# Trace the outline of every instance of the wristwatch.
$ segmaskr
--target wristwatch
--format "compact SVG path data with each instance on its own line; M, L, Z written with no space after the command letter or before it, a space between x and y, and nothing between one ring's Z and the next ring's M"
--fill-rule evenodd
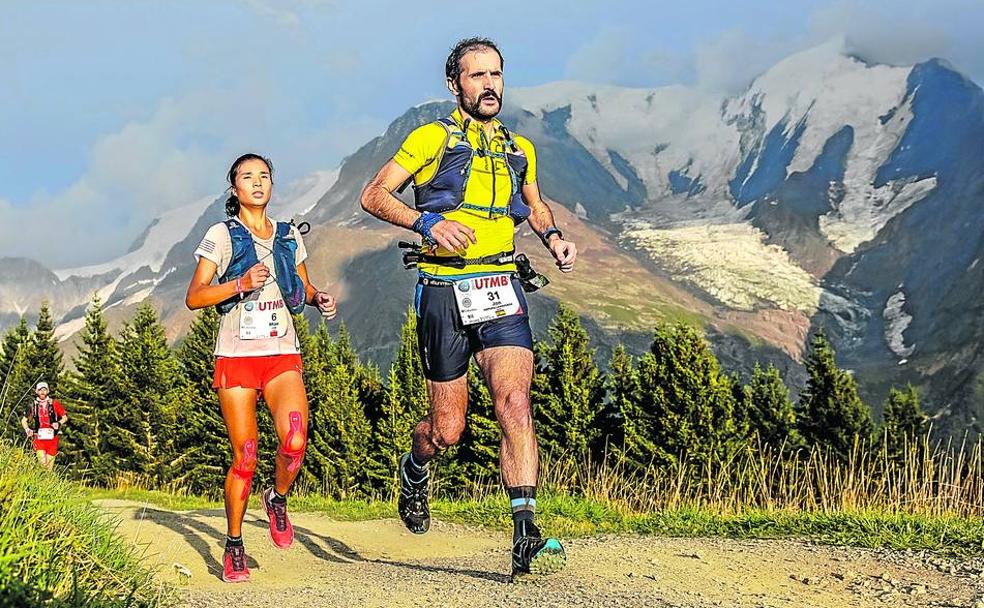
M542 243L543 241L544 246L549 247L549 240L552 235L557 234L563 240L563 234L561 230L555 226L551 226L540 236Z

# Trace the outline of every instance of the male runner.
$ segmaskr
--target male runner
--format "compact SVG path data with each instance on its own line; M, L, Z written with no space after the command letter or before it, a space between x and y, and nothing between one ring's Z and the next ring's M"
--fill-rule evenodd
M67 422L68 418L65 410L59 401L50 398L48 382L42 381L37 383L35 390L37 397L32 403L26 416L21 417L21 424L28 438L33 439L33 447L41 464L50 470L54 468L54 461L58 451L60 428Z
M500 449L501 476L511 500L514 527L512 558L513 578L528 573L549 573L563 568L567 557L557 539L543 538L533 522L539 461L529 399L533 368L532 337L524 291L516 277L517 268L513 260L515 226L525 219L541 238L563 273L572 271L576 256L575 244L565 240L541 194L536 177L536 157L532 142L510 133L496 117L501 109L504 85L502 55L490 39L470 38L456 44L446 62L447 86L459 105L450 117L416 128L364 189L361 199L362 208L376 217L418 233L423 237L415 299L418 339L430 401L430 411L414 430L412 451L402 457L400 467L401 490L398 507L401 518L411 531L420 535L429 529L428 461L459 441L466 423L468 362L473 354L490 390L502 434ZM393 193L412 178L417 209L408 208Z

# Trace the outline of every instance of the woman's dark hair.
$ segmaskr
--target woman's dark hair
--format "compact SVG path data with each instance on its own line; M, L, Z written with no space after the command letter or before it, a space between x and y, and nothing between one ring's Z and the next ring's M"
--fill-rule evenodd
M257 154L252 153L248 153L241 156L234 161L227 175L227 180L230 185L230 194L225 204L225 209L226 213L229 217L233 217L237 216L240 210L240 202L235 194L235 183L236 175L241 165L245 162L251 160L259 160L263 162L267 165L272 180L274 168L271 161L267 158Z
M461 74L461 59L466 53L477 50L486 49L490 49L494 51L498 54L500 61L500 65L504 67L504 60L495 42L487 38L479 37L474 37L461 40L454 46L449 55L446 62L446 77L457 84Z

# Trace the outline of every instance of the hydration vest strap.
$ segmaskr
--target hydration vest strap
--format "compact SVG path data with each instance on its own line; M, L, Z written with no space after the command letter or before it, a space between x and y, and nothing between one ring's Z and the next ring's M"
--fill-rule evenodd
M42 403L35 397L32 410L33 410L29 418L33 420L34 431L38 431L40 428L40 414ZM45 403L48 414L49 424L57 421L56 413L54 409L54 400L48 397ZM59 430L57 434L60 434L60 428Z
M421 263L425 263L460 269L470 265L506 265L514 262L514 251L508 251L477 258L466 258L455 256L438 256L422 253L418 247L404 247L407 251L402 255L405 268L410 269Z
M468 203L463 203L460 207L462 209L467 209L477 211L487 212L490 215L508 215L510 208L509 206L490 206L492 205L485 206Z

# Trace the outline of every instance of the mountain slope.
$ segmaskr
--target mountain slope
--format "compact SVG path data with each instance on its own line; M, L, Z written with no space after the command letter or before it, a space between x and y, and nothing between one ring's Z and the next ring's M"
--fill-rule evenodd
M633 89L566 82L506 91L502 120L536 144L541 190L554 202L559 224L582 248L577 272L560 277L527 226L520 227L519 242L553 283L533 300L534 321L540 329L559 300L574 305L604 349L618 338L644 349L652 325L659 320L685 320L705 327L722 356L739 368L765 357L793 370L812 328L824 327L837 346L843 364L856 371L869 403L879 404L890 385L911 381L923 389L940 425L958 431L984 417L984 354L978 346L984 334L976 296L984 286L980 228L984 199L984 92L952 67L936 59L912 67L875 65L845 53L839 39L779 61L740 94L726 98L685 86ZM317 283L334 285L356 344L380 363L389 359L414 275L401 269L394 241L409 236L362 213L357 201L364 183L392 156L411 129L451 112L452 102L428 102L410 109L345 160L337 172L320 172L284 191L272 208L311 222L309 268ZM149 297L161 310L173 339L181 335L190 316L182 302L195 244L207 225L222 218L221 202L203 201L199 212L159 218L129 253L108 264L51 274L24 261L12 262L0 277L0 312L5 322L35 305L36 293L50 293L67 314L59 335L68 336L79 327L83 307L93 289L100 289L113 316L125 317L136 302Z

